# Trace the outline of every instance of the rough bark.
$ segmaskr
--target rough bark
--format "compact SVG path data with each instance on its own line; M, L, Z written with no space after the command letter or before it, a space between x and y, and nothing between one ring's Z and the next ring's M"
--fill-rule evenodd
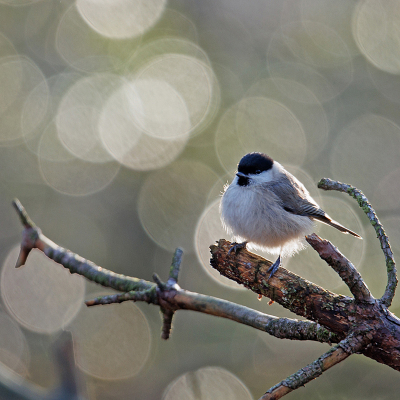
M378 299L363 302L357 301L353 298L333 293L316 285L281 267L277 271L272 278L268 280L268 268L272 263L244 249L240 250L237 255L228 253L232 243L222 239L217 244L211 247L212 256L211 263L221 274L243 285L256 293L270 298L296 314L316 322L337 334L339 338L343 338L351 331L356 330L365 334L370 340L370 345L361 350L363 354L396 370L400 370L400 320L390 312L384 304Z

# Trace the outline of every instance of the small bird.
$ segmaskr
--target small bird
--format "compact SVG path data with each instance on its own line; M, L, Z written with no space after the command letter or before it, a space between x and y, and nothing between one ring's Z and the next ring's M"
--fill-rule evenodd
M334 220L324 211L318 205L301 182L291 174L280 164L267 155L259 152L254 152L246 155L239 161L237 173L231 184L225 188L220 204L220 211L222 223L229 233L233 234L240 243L235 243L230 250L236 251L249 243L275 254L279 254L278 258L268 270L270 279L281 264L281 256L288 256L304 248L304 236L312 232L314 220L316 220L329 225L346 234L350 234L362 240L362 237Z

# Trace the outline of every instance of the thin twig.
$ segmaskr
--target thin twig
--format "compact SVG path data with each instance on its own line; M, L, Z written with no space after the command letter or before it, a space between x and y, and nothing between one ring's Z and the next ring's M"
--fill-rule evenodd
M294 340L309 340L318 341L322 343L337 343L339 336L317 323L310 321L300 321L296 319L284 318L280 318L266 314L244 306L221 299L187 291L180 288L173 297L174 305L180 309L185 309L192 310L228 319L250 326L254 328L268 333L273 336L283 339L284 338Z
M91 307L91 306L112 304L125 302L126 301L141 301L153 304L158 305L158 301L156 292L156 288L155 286L150 289L141 291L130 291L122 294L118 293L116 294L98 297L94 299L85 301L86 306Z
M172 327L172 321L175 311L167 310L163 310L165 309L161 308L162 312L162 317L163 321L161 338L165 340L169 339L171 333Z
M319 236L314 233L306 237L306 241L319 253L320 257L338 273L341 278L349 288L354 297L357 301L374 302L375 300L371 294L361 275L350 261L334 246L328 241L320 238Z
M384 294L380 300L386 307L390 306L394 297L398 281L397 278L397 272L393 255L389 242L389 240L374 210L365 195L358 189L350 185L332 180L328 178L324 178L318 183L318 187L325 190L334 190L347 193L355 199L356 199L359 205L367 216L375 230L383 252L384 253L388 280Z
M168 282L172 283L170 284L178 283L178 277L180 269L180 266L182 261L183 251L181 248L177 248L175 251L170 269Z
M328 369L339 363L351 355L359 351L367 345L370 340L364 334L359 336L351 334L333 347L327 352L322 355L315 361L302 368L284 380L269 389L259 400L276 400L284 396L294 390L306 384L319 376Z
M169 277L167 282L163 283L156 273L153 274L153 280L157 283L157 288L158 298L163 298L162 294L165 292L170 292L175 293L175 291L179 289L178 283L177 285L183 253L183 249L177 248L175 251L169 273ZM172 322L175 312L175 307L170 307L166 308L163 306L164 302L164 298L160 301L162 316L162 333L161 337L165 340L169 339L171 333L172 327ZM168 293L168 299L170 296Z
M16 210L20 218L22 225L26 228L36 228L36 226L32 220L30 218L25 209L17 198L15 198L12 202L12 204Z
M139 291L152 289L153 285L151 282L115 273L105 269L62 247L57 245L44 235L38 227L32 221L24 208L16 198L12 203L16 209L25 228L22 235L21 248L16 266L19 267L25 264L26 258L31 250L35 248L40 250L49 258L69 269L71 273L75 273L81 275L94 282L106 287L125 292L135 290Z

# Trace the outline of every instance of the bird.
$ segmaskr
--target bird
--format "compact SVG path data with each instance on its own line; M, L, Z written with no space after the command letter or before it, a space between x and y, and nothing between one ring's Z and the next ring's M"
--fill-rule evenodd
M275 254L279 254L278 258L269 269L270 275L268 279L272 277L279 267L283 256L290 256L304 248L304 237L312 232L315 220L331 226L346 234L362 239L362 237L331 218L316 202L302 183L279 163L266 154L258 152L251 152L242 157L238 165L236 174L230 185L226 185L220 201L220 214L222 223L228 233L232 234L238 242L233 244L229 253L246 247L247 243Z

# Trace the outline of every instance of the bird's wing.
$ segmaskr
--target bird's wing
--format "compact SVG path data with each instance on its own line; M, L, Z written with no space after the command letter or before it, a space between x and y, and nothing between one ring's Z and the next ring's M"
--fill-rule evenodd
M309 193L302 183L297 180L294 176L287 173L287 176L281 176L279 182L273 181L269 183L269 189L272 190L279 199L282 207L288 212L298 215L308 216L317 219L330 219L324 211L319 206L310 195Z
M279 182L270 182L270 188L277 196L280 200L282 208L286 211L296 215L306 216L334 227L343 233L347 233L359 238L361 238L361 236L345 227L333 219L324 211L323 211L310 195L304 185L293 176L287 173L287 176L281 177Z

